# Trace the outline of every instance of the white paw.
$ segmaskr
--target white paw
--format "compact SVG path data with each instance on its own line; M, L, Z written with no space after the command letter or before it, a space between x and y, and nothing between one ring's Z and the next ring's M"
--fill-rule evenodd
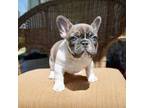
M90 82L94 82L98 79L97 78L94 74L92 74L88 77L88 81Z
M63 91L65 88L64 84L62 83L55 83L53 87L53 90L57 92Z
M49 78L50 79L54 79L54 71L50 71Z

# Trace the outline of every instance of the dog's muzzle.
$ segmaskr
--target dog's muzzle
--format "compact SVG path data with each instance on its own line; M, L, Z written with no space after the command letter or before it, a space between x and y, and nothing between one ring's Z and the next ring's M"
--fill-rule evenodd
M86 49L89 44L89 41L85 39L80 42L81 44L82 46L83 44L84 49L85 47Z
M87 40L82 40L81 43L85 48L89 43Z

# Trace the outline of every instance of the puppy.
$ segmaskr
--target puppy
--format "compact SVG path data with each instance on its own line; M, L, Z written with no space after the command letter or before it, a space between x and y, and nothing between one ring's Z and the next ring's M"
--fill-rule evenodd
M50 67L50 73L49 77L50 79L54 79L55 83L54 82L53 90L57 91L61 91L64 90L65 87L64 82L64 73L67 72L73 74L79 72L83 69L87 70L86 71L86 74L89 82L93 82L97 80L96 76L94 75L93 70L94 64L92 60L92 56L97 54L98 44L97 38L98 36L98 31L101 24L101 17L99 16L95 18L91 25L86 24L82 23L73 25L66 17L60 15L60 16L57 17L56 22L58 29L63 40L61 40L55 43L51 49L49 61Z

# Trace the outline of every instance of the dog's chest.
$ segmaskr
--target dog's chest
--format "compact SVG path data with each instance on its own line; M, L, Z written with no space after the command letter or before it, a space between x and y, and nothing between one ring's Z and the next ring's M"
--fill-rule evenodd
M83 56L79 58L75 58L71 56L73 55L68 54L66 50L59 50L57 54L56 60L56 64L58 64L62 66L64 70L65 71L69 73L75 73L80 71L85 68L91 63L92 59L87 55L83 55Z
M66 60L66 63L64 67L65 71L67 71L69 73L75 73L80 71L85 68L91 63L91 59L86 57L83 57L77 60L73 59L75 60L71 60L71 59Z

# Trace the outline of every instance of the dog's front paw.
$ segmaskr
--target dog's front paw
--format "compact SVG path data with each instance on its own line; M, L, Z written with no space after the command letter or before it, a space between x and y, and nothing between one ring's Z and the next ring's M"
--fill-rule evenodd
M62 83L55 83L53 87L53 90L57 92L63 91L65 88L64 84Z
M50 79L54 79L54 71L50 71L49 78Z
M98 79L97 78L94 74L92 74L88 77L88 81L90 82L94 82Z

